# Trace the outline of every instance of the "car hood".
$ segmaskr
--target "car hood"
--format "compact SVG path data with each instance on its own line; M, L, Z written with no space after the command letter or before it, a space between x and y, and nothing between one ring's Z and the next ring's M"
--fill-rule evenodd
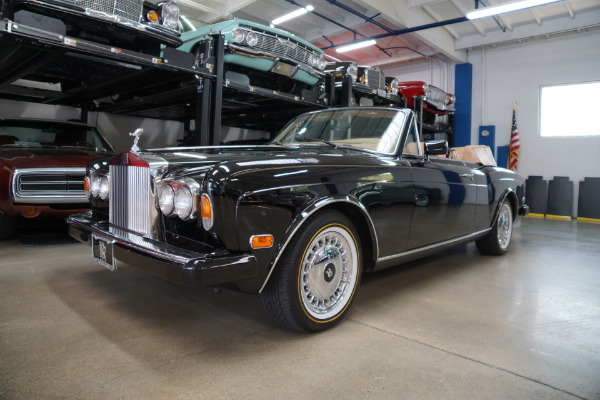
M101 156L105 156L107 154L96 152L92 149L78 148L5 148L0 149L0 162L14 168L39 167L62 167L85 166L91 161Z
M169 163L169 176L191 176L202 173L211 168L218 170L231 176L250 170L269 169L275 168L282 169L289 167L294 168L312 165L325 167L334 166L381 165L385 156L353 149L343 148L334 148L325 144L316 144L312 145L304 145L300 147L271 145L246 147L228 146L209 148L195 148L160 150L144 154L155 154Z

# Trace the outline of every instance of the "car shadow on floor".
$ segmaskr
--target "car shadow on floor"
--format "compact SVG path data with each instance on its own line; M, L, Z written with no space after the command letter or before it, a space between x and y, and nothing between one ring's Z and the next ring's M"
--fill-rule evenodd
M68 234L68 226L65 220L61 218L56 218L48 217L46 218L40 218L30 219L20 218L17 225L16 236L17 240L25 247L40 247L79 243Z
M126 265L121 265L116 272L110 272L90 261L82 262L79 257L59 269L49 278L47 284L69 309L74 311L93 327L94 333L115 343L129 352L150 348L186 348L188 352L214 356L249 351L246 347L250 342L264 347L265 342L285 344L290 341L313 340L314 335L300 334L281 327L274 322L263 308L259 296L226 290L220 292L204 287L199 288L183 287L167 282ZM467 250L466 245L462 247L383 271L365 275L353 307L367 310L389 297L393 300L412 287L444 278L444 275L475 267L476 250ZM347 321L322 334L334 335L341 330L351 331L357 327ZM134 357L153 359L160 356L141 350ZM135 346L130 345L132 340L141 342ZM348 317L352 319L352 309Z

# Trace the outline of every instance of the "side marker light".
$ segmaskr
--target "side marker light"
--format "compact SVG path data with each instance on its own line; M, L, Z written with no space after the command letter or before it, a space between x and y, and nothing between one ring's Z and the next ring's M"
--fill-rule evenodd
M274 242L273 235L267 234L263 235L255 235L250 238L250 242L251 248L255 249L264 248L270 248L272 247Z

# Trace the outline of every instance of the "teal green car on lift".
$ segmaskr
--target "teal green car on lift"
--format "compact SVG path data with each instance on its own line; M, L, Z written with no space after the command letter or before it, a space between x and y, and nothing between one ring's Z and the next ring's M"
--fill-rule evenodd
M231 20L184 32L180 35L183 43L178 50L194 53L197 59L200 55L198 49L202 48L199 44L214 34L223 34L225 41L225 53L224 60L227 77L237 77L240 73L248 78L249 84L289 93L299 93L306 89L312 90L322 77L326 64L323 51L310 43L288 32L249 21L243 20Z

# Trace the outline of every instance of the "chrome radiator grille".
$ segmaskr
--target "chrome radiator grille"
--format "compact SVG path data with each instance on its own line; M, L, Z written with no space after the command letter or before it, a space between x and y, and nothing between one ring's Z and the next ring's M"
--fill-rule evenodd
M284 57L304 64L308 64L309 57L312 53L319 56L321 55L305 47L300 43L290 39L283 37L281 39L275 36L244 26L244 29L255 32L258 37L258 42L254 49L258 49L266 53L281 57ZM285 44L289 42L291 44Z
M81 4L83 7L110 15L114 15L138 22L140 21L142 12L143 0L82 0Z
M369 68L365 70L366 78L366 82L369 87L373 89L385 89L385 76L379 68Z
M25 168L15 170L13 185L13 194L15 201L19 202L52 204L57 203L87 202L83 181L85 174L85 168L75 167L67 167L63 168Z
M116 165L109 165L110 177L109 223L145 235L152 236L152 202L151 178L150 169L136 166Z

